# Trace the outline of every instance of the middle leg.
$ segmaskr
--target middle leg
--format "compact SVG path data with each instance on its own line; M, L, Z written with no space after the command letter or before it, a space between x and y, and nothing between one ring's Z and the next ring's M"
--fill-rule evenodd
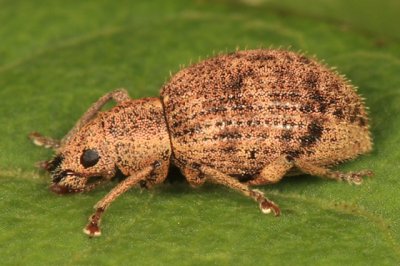
M114 100L117 104L126 101L130 100L128 92L124 89L119 89L112 91L103 96L88 109L85 113L78 121L72 129L60 140L49 137L44 136L37 132L32 132L28 136L35 145L44 147L45 148L50 148L56 150L72 136L83 126L96 116L103 106L111 100Z
M207 166L201 165L199 168L200 172L204 174L208 180L218 184L224 185L242 193L245 195L250 197L259 203L259 207L263 213L269 213L273 211L276 217L280 215L280 209L275 203L264 196L264 193L259 190L249 188L248 185L241 183L235 178L221 172L212 168Z
M262 185L276 183L280 181L285 175L287 172L293 168L294 164L293 160L288 156L285 155L278 158L273 161L264 167L261 171L254 179L253 179L246 183L251 186L256 185Z

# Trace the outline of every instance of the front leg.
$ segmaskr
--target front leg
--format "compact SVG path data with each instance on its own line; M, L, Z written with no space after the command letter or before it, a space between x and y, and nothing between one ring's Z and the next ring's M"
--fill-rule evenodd
M130 100L128 92L124 89L118 89L104 95L95 102L85 113L78 121L72 129L60 140L59 140L44 136L37 132L33 132L29 134L29 137L35 145L40 146L47 148L51 148L55 151L81 128L92 119L96 116L103 106L111 100L114 100L118 104Z
M31 132L28 136L35 145L44 147L45 148L50 149L50 148L54 150L58 149L60 146L60 140L49 137L44 136L37 132Z
M124 89L118 89L104 95L100 98L93 104L90 107L69 132L65 135L61 141L61 144L65 143L72 136L78 131L87 123L91 120L96 116L103 106L111 100L114 100L117 104L130 100L130 98L128 92Z
M102 215L107 208L115 199L128 190L137 184L141 181L145 180L152 175L155 168L154 166L149 166L139 171L128 177L120 183L114 188L101 200L95 205L95 210L96 210L94 214L89 217L89 222L83 231L88 235L92 237L95 236L100 236L101 232L99 226Z

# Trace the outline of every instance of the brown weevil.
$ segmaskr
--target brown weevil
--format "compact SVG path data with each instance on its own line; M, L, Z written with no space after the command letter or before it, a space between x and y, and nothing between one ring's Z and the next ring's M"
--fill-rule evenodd
M92 105L65 137L60 140L44 137L37 133L29 135L35 144L55 149L56 157L40 165L52 174L51 190L60 194L89 191L110 180L119 172L126 176L95 207L95 211L84 230L90 236L100 236L99 224L101 216L112 201L136 184L149 188L164 181L171 164L178 167L191 186L197 186L209 181L223 185L238 191L258 202L261 212L280 215L280 209L260 191L250 187L279 182L285 175L302 173L357 184L361 184L363 176L369 176L373 173L369 170L347 173L330 170L329 167L370 151L372 146L366 109L362 99L356 92L354 87L343 77L315 60L288 50L259 50L239 51L205 60L179 71L162 87L160 98L130 99L126 90L116 90L105 95ZM102 106L112 99L118 104L107 111L101 111Z

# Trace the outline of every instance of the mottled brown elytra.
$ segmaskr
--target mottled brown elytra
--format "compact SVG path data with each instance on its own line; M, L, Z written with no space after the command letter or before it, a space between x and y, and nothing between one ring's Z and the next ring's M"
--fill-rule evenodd
M126 90L116 90L105 95L92 105L66 136L61 140L54 140L33 132L30 136L35 144L55 149L56 155L52 160L40 163L42 167L51 172L53 180L51 190L60 194L89 191L120 173L126 177L100 201L95 206L95 211L84 230L90 236L100 236L99 224L101 216L108 206L120 195L135 185L149 188L164 181L171 164L176 165L193 187L209 181L230 187L257 201L263 213L281 214L277 205L251 186L277 183L287 174L304 173L334 180L343 180L360 185L363 176L372 175L370 170L348 173L333 171L327 168L370 151L372 146L366 109L362 99L356 92L354 87L341 75L314 60L290 51L280 50L239 51L205 60L179 71L161 88L161 96L156 98L130 99ZM100 111L103 105L112 99L118 104L108 111Z

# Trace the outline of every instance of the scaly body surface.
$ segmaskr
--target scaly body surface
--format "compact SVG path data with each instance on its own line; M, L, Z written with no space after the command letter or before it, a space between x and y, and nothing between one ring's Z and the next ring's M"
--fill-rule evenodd
M131 187L138 184L148 188L160 183L166 178L171 163L179 167L190 184L197 187L207 181L224 185L241 192L258 202L261 210L266 213L273 211L278 216L280 211L277 205L251 186L275 183L292 171L360 184L364 175L371 175L370 171L347 173L332 171L328 167L370 151L372 146L367 115L363 101L351 84L335 72L315 61L293 52L282 50L252 50L237 52L208 59L179 71L161 88L161 98L130 99L125 90L116 90L104 96L89 109L70 132L60 141L32 133L31 137L36 144L54 148L57 155L51 160L40 164L53 175L52 190L60 194L88 191L109 180L119 171L127 177L95 206L96 210L84 231L91 236L100 235L99 223L102 214L112 201ZM112 98L117 102L117 106L105 112L100 112L102 106Z
M352 158L371 149L371 143L365 109L360 97L356 93L353 87L335 73L319 64L295 53L280 50L264 51L251 51L239 52L210 59L180 71L163 88L161 93L163 100L175 157L178 164L202 163L218 169L228 174L251 176L257 173L267 164L272 162L282 155L289 155L295 158L303 159L319 166L327 166Z

